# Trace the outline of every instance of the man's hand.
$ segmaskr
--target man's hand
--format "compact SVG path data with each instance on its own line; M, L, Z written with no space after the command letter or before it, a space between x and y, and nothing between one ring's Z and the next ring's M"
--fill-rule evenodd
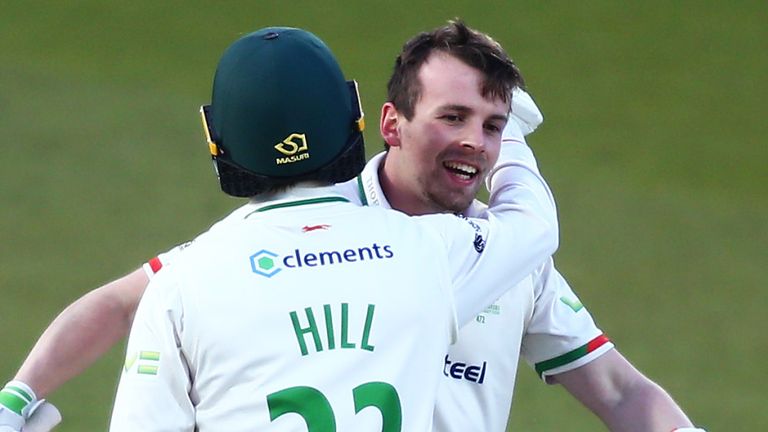
M14 431L20 431L25 422L26 416L37 401L35 394L25 383L18 381L10 381L0 392L0 431L7 429Z
M49 432L61 419L59 411L51 404L42 400L38 400L33 390L23 382L14 380L8 383L0 392L0 432Z
M509 117L509 121L514 121L519 128L523 136L530 134L543 122L543 115L529 94L517 86L513 91L511 105L511 112Z
M44 400L41 400L39 405L32 411L20 432L50 432L61 420L61 415L57 408L52 404Z

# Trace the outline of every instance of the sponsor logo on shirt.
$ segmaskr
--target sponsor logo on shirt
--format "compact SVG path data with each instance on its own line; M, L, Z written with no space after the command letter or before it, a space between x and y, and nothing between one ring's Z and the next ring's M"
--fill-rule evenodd
M583 308L583 304L576 298L569 298L565 296L561 297L559 300L570 308L575 312L579 311Z
M445 356L443 374L447 377L458 380L464 380L483 385L486 373L487 362L483 361L482 365L471 365L467 363L450 360L448 355Z
M192 245L194 241L193 239L193 241L189 241L182 244L178 246L178 248L180 251L185 249Z
M154 351L142 351L134 352L136 351L127 353L124 365L124 372L128 373L132 371L135 364L136 366L135 372L144 375L157 375L159 368L160 352Z
M374 176L366 176L365 181L366 196L368 201L368 205L381 206L381 201L379 195L376 190L375 181Z
M285 270L294 270L333 265L356 263L370 261L390 259L394 257L394 251L390 245L381 245L374 243L370 246L338 250L306 252L296 249L288 254L280 254L264 249L260 250L249 257L251 268L254 274L270 278Z
M482 235L482 231L479 225L472 220L461 214L456 214L456 216L465 220L475 231L475 236L473 242L473 246L477 253L482 253L486 245L486 241Z
M486 315L501 315L501 305L494 303L489 306L481 313L476 316L475 320L479 323L484 324L486 320Z
M328 230L331 226L332 225L325 224L322 224L318 225L308 225L303 227L301 231L305 233L320 230Z

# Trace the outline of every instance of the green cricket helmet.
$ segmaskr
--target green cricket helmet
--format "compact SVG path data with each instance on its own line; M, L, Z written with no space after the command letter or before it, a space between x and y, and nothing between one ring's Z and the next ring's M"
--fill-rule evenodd
M310 180L332 183L342 182L355 177L365 165L363 134L363 115L356 81L346 81L330 49L316 36L304 30L284 27L270 27L249 34L234 42L224 53L215 72L212 95L212 104L201 108L205 132L222 190L229 195L241 197L253 196L271 189Z

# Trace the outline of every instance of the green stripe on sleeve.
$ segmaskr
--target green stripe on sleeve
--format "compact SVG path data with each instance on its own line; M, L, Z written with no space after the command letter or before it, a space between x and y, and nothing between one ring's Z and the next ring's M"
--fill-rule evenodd
M536 364L535 369L538 375L543 378L545 372L552 370L575 361L595 350L609 341L606 335L600 335L587 343L571 351L557 357Z

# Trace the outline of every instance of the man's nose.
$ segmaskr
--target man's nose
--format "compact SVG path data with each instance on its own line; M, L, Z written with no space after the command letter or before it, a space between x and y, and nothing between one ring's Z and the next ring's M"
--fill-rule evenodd
M465 128L465 133L460 142L461 146L469 150L473 150L479 152L484 152L486 148L484 136L483 124L477 125L472 124Z

